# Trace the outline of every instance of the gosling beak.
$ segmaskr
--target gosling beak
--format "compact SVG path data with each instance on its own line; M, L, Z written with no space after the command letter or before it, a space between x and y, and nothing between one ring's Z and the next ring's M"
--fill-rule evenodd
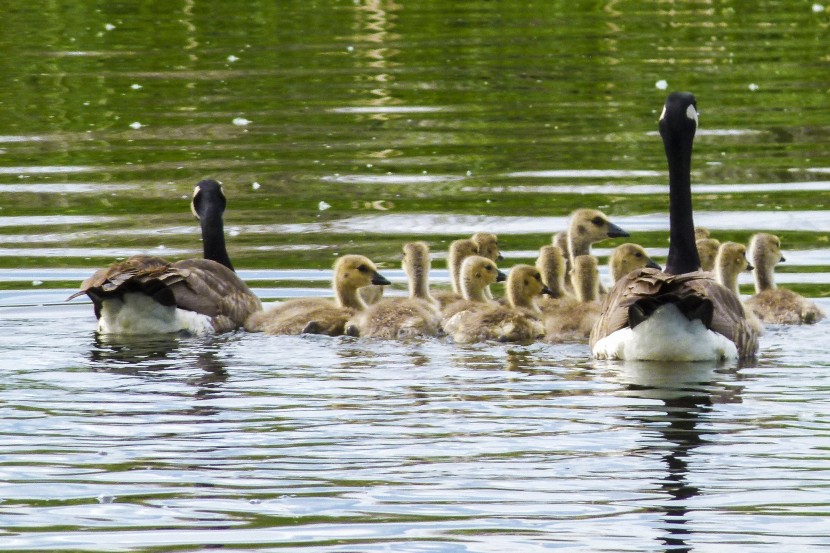
M390 285L391 283L389 280L380 274L379 273L375 273L371 281L371 284L376 285Z
M546 286L544 286L541 292L542 295L547 295L552 297L554 296L554 292L549 288Z
M782 255L779 261L780 262L785 262L786 260L784 256Z
M507 276L503 271L499 270L497 270L496 278L496 282L503 282L507 280Z
M649 258L646 264L646 268L657 269L655 270L662 271L662 267L650 258Z
M611 238L622 237L629 237L630 234L618 226L613 223L609 222L608 227L607 236Z
M504 258L500 251L497 256L496 261L502 261Z
M746 271L748 272L754 270L754 266L752 266L747 260L747 264Z

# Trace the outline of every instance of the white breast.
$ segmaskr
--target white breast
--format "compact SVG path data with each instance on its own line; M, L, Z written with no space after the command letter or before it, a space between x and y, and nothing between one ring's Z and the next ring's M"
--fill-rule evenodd
M735 344L724 336L706 328L700 320L688 320L674 304L667 304L657 309L649 318L634 329L627 328L619 330L600 340L595 344L592 353L596 358L605 359L666 361L700 361L734 359L739 356Z
M174 306L163 306L144 294L138 293L128 293L123 296L123 300L113 299L106 300L102 303L101 314L98 324L99 333L135 335L186 332L193 334L201 335L214 333L214 329L209 316L181 309Z

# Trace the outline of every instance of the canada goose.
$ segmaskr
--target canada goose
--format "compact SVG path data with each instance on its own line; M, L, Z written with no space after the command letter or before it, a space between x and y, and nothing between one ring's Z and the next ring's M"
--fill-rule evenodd
M460 281L461 277L461 268L465 259L471 256L478 254L478 247L472 239L459 239L454 241L450 244L448 252L447 265L451 287L451 291L441 290L434 292L433 297L438 300L442 308L452 303L462 299L462 290Z
M713 272L715 269L715 261L717 257L718 250L721 244L717 239L711 238L700 238L696 240L696 247L699 257L702 271Z
M714 273L716 281L733 292L736 296L740 297L738 278L742 271L751 271L755 268L746 260L746 247L734 242L725 242L719 246L716 258ZM764 325L754 312L745 305L745 310L747 323L760 335L764 333Z
M191 210L201 223L205 259L192 259L170 262L157 257L137 255L99 270L83 282L79 291L71 296L66 301L85 294L93 301L98 333L132 335L183 332L198 334L221 333L241 327L248 316L262 309L260 301L234 271L225 247L222 218L226 202L221 186L214 180L203 180L196 185L191 203Z
M576 297L573 301L565 302L560 302L558 309L545 310L545 340L549 342L559 342L571 340L587 340L594 324L599 317L601 306L599 302L599 275L596 257L589 255L582 255L575 258L574 264L573 278Z
M763 322L773 324L813 324L824 318L824 312L812 302L793 291L776 287L774 280L774 268L777 263L785 261L780 248L780 239L775 235L763 233L758 233L751 238L749 247L750 259L755 265L754 277L756 294L747 300L747 305Z
M661 270L660 266L650 258L645 250L637 244L631 243L626 243L616 247L613 251L608 262L611 275L613 282L616 282L634 270L645 267Z
M337 260L334 266L332 283L335 294L334 301L327 298L301 298L280 303L268 310L257 313L250 317L244 327L250 331L258 331L276 335L309 333L335 336L344 334L346 323L358 312L363 310L367 307L357 290L370 284L383 285L390 284L388 280L380 274L372 261L363 255L345 255Z
M387 298L359 312L347 325L347 334L364 337L392 339L399 338L409 338L417 336L436 336L440 330L441 314L438 308L438 302L430 295L428 279L430 268L429 248L425 242L415 242L404 245L403 252L402 266L409 279L409 298Z
M442 307L441 311L445 322L458 312L470 309L480 305L495 304L495 301L487 298L486 289L495 282L502 282L506 280L506 275L498 269L494 261L478 255L474 255L466 258L461 265L460 278L462 295L461 299Z
M541 246L536 262L536 266L542 275L543 281L550 291L550 293L547 299L556 299L564 297L568 295L564 288L566 265L565 256L560 246Z
M694 361L751 357L758 351L757 334L747 322L745 311L737 295L716 282L711 274L699 271L700 263L695 243L690 178L692 148L698 117L695 98L692 94L675 92L669 95L659 122L659 128L668 162L670 191L670 243L667 263L664 271L646 268L636 270L617 282L604 301L601 316L593 328L590 339L592 354L598 358L649 360Z
M458 312L445 322L445 331L457 343L470 343L491 340L506 342L528 342L544 336L544 327L541 321L541 313L535 303L535 297L548 291L543 282L539 270L529 265L517 265L512 268L507 279L507 291L508 305L488 304Z

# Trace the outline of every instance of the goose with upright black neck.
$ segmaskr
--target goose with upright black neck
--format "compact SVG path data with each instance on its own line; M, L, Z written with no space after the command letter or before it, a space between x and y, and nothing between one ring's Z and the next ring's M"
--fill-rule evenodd
M634 360L679 361L721 360L753 357L758 350L758 334L747 321L746 314L738 296L714 280L712 274L700 271L700 262L695 241L691 187L691 163L693 142L698 123L697 103L693 94L676 91L668 96L659 123L659 129L663 142L669 170L669 186L670 247L665 270L645 268L633 272L617 282L604 301L601 315L591 332L590 345L593 355L598 358Z

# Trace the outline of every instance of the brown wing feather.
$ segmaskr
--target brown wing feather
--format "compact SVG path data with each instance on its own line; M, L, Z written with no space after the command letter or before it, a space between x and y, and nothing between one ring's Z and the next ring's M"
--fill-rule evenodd
M637 302L648 302L654 305L671 302L680 304L709 301L712 305L712 320L707 326L712 330L721 334L736 344L740 357L749 357L758 352L758 334L747 322L746 314L739 298L731 291L717 283L710 273L700 271L675 275L669 274L653 269L644 268L631 273L619 281L604 300L601 314L591 332L590 342L591 348L601 339L616 331L629 326L629 308Z
M110 297L118 297L129 292L138 292L148 295L163 305L172 305L212 317L216 331L221 332L240 327L249 315L261 309L261 303L248 287L232 270L214 261L201 259L184 260L172 263L160 258L142 255L137 255L99 270L83 282L79 291L67 299L72 299L86 293L94 303L97 317L100 312L101 302Z

